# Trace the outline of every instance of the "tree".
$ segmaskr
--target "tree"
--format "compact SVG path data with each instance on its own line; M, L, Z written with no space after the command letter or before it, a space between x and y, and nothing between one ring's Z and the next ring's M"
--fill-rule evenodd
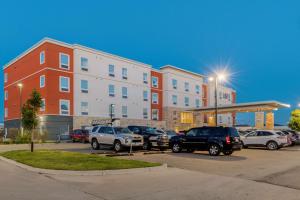
M34 149L33 136L33 130L37 127L38 123L38 117L37 119L38 114L38 110L42 107L43 102L42 101L41 94L34 89L31 94L30 97L22 107L22 122L24 129L30 132L31 134L31 151L32 153Z
M300 109L295 109L295 110L291 112L291 115L290 120L288 125L291 129L296 131L300 131Z

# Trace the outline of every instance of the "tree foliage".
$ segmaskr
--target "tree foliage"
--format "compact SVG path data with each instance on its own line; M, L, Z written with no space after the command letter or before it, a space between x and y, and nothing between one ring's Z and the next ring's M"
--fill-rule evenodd
M293 111L292 110L290 120L288 125L291 129L296 131L300 131L300 109L297 109Z
M34 89L31 94L30 97L22 107L22 124L24 128L25 129L31 131L38 125L38 119L37 117L38 111L42 106L42 101L41 94Z

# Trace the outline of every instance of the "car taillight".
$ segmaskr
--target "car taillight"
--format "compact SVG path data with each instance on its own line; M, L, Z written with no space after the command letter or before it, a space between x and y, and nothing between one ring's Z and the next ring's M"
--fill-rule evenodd
M230 136L226 136L226 144L230 144Z

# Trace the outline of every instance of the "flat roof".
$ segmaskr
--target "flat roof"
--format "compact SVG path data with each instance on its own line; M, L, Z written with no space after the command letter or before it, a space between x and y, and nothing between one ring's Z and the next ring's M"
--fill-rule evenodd
M205 76L191 71L180 68L170 65L166 65L161 67L160 66L160 70L166 69L168 68L183 72L189 74L203 78L208 76Z
M242 112L250 112L269 111L276 110L280 108L290 108L290 105L276 101L263 101L259 102L239 103L227 105L219 105L218 108L218 113L223 113ZM209 107L205 107L194 109L187 110L190 111L197 111L207 113L211 113L215 112L215 106L207 106Z

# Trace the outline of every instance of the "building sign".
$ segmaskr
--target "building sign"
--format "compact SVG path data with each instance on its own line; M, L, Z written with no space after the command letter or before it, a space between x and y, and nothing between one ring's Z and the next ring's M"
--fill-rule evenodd
M258 129L263 129L264 127L264 112L255 112L255 128Z

